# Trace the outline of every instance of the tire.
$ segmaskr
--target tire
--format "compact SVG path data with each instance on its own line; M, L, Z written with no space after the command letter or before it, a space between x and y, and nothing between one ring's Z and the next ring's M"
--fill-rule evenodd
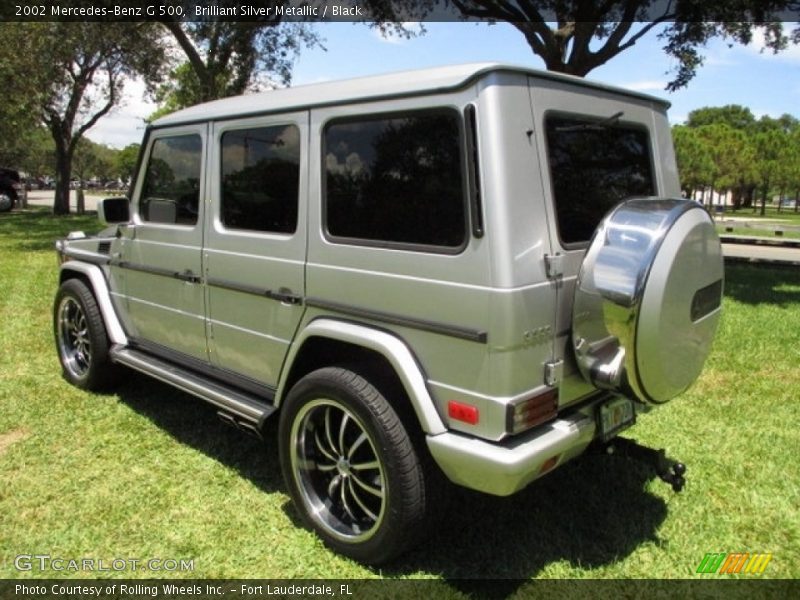
M77 387L92 391L97 391L107 388L115 381L118 369L111 361L109 355L109 342L101 313L92 292L82 280L70 278L61 285L56 296L54 306L54 333L57 350L64 378Z
M15 202L13 197L4 191L0 191L0 212L6 212L11 211L14 206Z
M306 525L313 529L330 548L362 563L377 565L393 559L416 542L423 531L426 520L426 480L424 468L398 415L378 389L361 376L347 369L330 367L315 371L304 377L291 389L282 408L279 433L280 461L285 482L293 501Z

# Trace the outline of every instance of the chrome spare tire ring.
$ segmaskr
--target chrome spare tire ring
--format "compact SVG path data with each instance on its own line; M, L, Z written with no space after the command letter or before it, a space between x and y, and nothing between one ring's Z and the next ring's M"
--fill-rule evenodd
M357 543L370 539L380 527L384 519L387 505L387 484L383 465L374 443L362 422L352 411L336 400L321 398L307 402L295 417L290 433L290 459L293 474L308 515L331 536L346 543Z

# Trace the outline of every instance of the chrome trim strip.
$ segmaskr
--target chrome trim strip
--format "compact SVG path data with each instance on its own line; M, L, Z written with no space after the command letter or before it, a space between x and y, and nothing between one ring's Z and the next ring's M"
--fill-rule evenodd
M176 277L177 272L173 270L136 263L127 261L113 260L110 265L124 269L162 276L172 278Z
M206 283L210 286L248 294L266 297L281 302L300 305L304 302L300 296L287 292L276 291L222 279L212 278L207 278Z
M378 321L385 323L412 328L484 344L488 342L488 335L485 331L454 325L436 322L380 311L375 311L310 297L305 299L308 306L331 311L359 318Z

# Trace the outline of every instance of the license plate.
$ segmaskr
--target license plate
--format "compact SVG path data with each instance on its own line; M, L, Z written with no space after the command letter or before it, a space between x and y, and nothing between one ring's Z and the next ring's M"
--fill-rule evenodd
M632 401L623 397L616 397L602 404L599 409L599 421L601 436L603 441L607 441L616 435L617 433L630 426L635 422L635 413Z

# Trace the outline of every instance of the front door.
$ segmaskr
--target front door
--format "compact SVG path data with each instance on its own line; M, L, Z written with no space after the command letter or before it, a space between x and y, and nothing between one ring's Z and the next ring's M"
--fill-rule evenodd
M206 125L199 125L166 130L156 130L149 136L143 163L132 197L132 221L119 229L122 237L111 267L121 275L124 285L126 327L133 342L154 351L168 354L177 359L185 358L208 362L208 353L206 341L204 288L201 280L205 188L201 166L205 163Z

